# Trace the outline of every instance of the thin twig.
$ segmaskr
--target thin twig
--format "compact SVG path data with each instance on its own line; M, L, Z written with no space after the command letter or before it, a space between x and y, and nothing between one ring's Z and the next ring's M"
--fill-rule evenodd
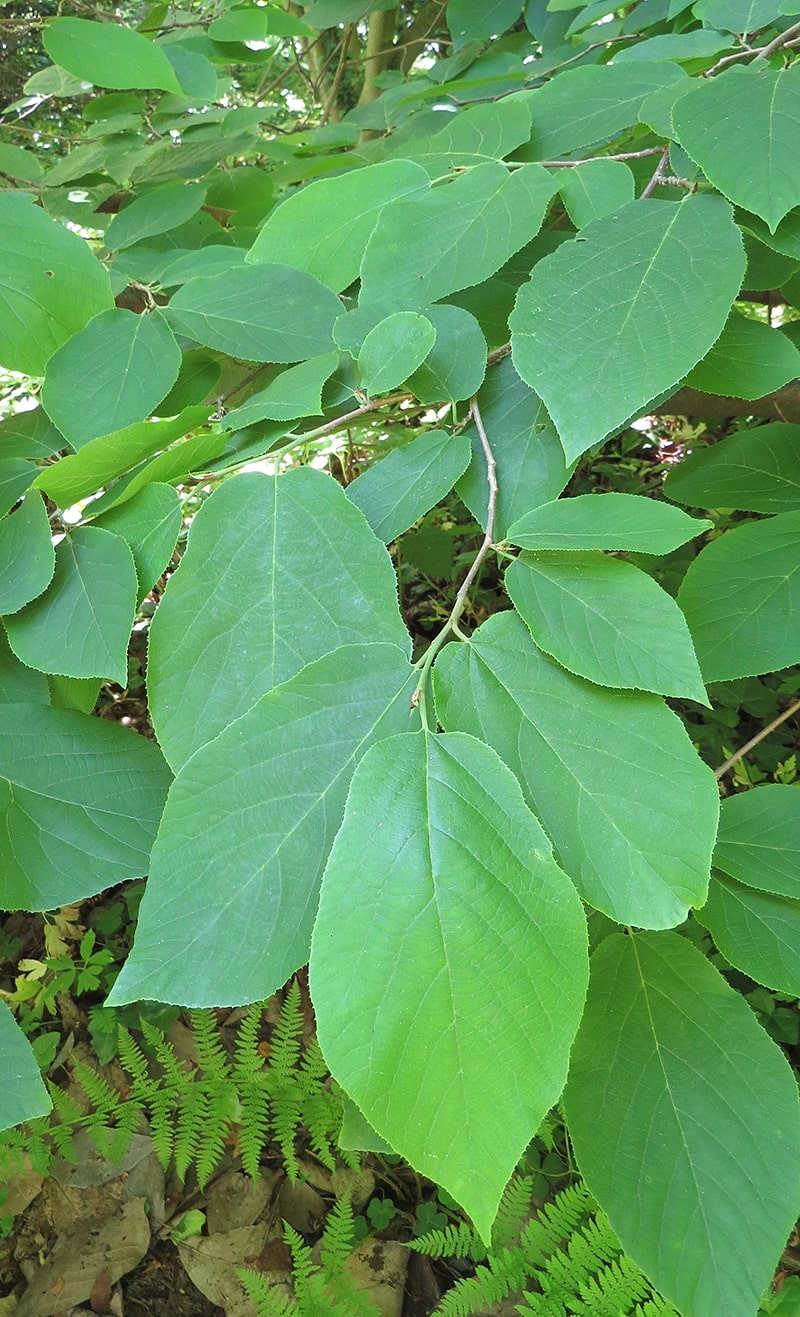
M656 187L662 183L668 166L669 158L669 148L668 146L663 149L661 159L653 175L641 194L640 199L645 199L651 196Z
M724 762L715 772L716 779L720 780L729 769L744 757L756 746L800 709L800 698L792 703L784 712L763 728L738 751Z
M766 59L779 50L787 46L794 46L794 39L800 36L800 22L797 22L779 34L770 42L759 48L753 48L746 46L741 50L730 55L724 56L713 66L704 72L703 77L709 78L731 64L746 58L752 58L754 62L758 59Z
M760 58L764 59L768 58L784 46L792 39L800 34L800 22L795 22L793 25L786 29L766 45L758 50L755 55L756 59Z
M304 442L322 437L340 428L348 426L353 420L392 404L413 399L414 395L407 393L401 393L394 395L373 400L314 429L294 436L296 443Z
M612 155L604 155L572 160L545 160L536 162L545 167L552 168L564 168L575 167L599 161L624 161L652 156L658 154L662 154L665 148L657 146L637 151L621 153Z

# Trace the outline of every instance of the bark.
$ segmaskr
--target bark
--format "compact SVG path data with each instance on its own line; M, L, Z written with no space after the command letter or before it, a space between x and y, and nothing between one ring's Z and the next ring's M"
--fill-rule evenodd
M800 424L800 381L795 380L772 393L756 400L745 400L733 397L722 397L708 394L689 388L683 388L653 410L658 415L715 416L722 418L749 416Z

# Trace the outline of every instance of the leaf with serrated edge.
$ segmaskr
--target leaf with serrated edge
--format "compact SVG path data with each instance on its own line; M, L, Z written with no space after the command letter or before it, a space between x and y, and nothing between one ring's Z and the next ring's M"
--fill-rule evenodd
M687 619L705 681L712 682L774 671L800 661L800 560L797 553L800 522L800 511L780 514L765 521L748 522L711 541L691 563L678 594L678 602Z
M697 949L675 933L607 937L593 954L587 1007L573 1051L564 1105L577 1160L588 1187L602 1205L624 1249L668 1299L693 1317L752 1317L773 1274L800 1202L800 1109L794 1077L779 1048L768 1039L749 1007ZM748 1220L747 1246L743 1248L737 1224Z
M30 1044L4 1001L0 1001L0 1054L3 1058L5 1081L0 1092L0 1131L47 1114L52 1105L43 1081L40 1070Z
M182 562L170 581L151 625L148 671L150 706L157 735L167 757L176 769L201 745L210 740L274 686L294 676L304 665L345 643L389 641L409 652L410 641L398 610L396 581L389 556L337 482L317 470L299 467L277 478L251 472L225 482L206 500L194 520Z
M55 564L55 558L49 521L43 500L38 493L32 492L14 513L0 520L0 614L11 614L40 595L52 580Z
M670 505L640 496L613 492L578 496L549 502L536 507L509 526L504 538L519 547L534 550L608 550L658 554L667 554L713 526L712 522L682 514L676 518Z
M127 650L135 615L138 583L133 558L127 544L115 534L89 526L78 527L62 540L56 548L54 578L43 593L5 621L9 644L19 659L40 671L72 677L103 677L127 685Z
M447 495L466 468L470 458L470 442L464 434L452 435L445 431L434 430L421 435L408 444L391 452L381 461L372 465L346 488L347 496L364 514L375 534L386 543L390 543Z
M776 991L800 997L800 901L747 886L724 874L713 874L707 902L696 914L696 918L710 932L716 947L728 962L758 983Z
M409 729L415 719L409 706L416 678L406 656L397 646L380 644L337 648L267 694L184 765L173 785L154 848L133 950L116 983L111 1001L119 1003L145 997L197 1006L265 999L307 960L322 870L343 814L348 787L355 766L374 740Z
M570 671L601 686L640 690L691 699L710 707L686 622L674 599L646 573L627 562L599 553L544 552L520 555L506 571L505 584L512 601L528 627L536 644Z
M529 805L537 813L553 842L557 856L587 902L619 922L642 927L669 927L684 921L689 907L705 900L719 809L718 791L712 772L700 761L679 719L654 695L604 690L566 672L536 648L522 620L510 611L489 618L474 634L468 644L446 646L433 669L437 712L445 730L463 730L487 740L518 776Z
M524 380L541 395L555 423L568 458L573 459L641 413L649 403L678 383L719 337L746 268L741 235L732 218L731 208L719 197L692 196L678 204L652 199L638 200L593 223L534 267L529 283L522 285L510 321L514 365Z
M382 740L367 753L354 775L343 822L326 868L311 950L310 979L321 1047L331 1070L379 1134L423 1173L434 1176L468 1211L487 1241L503 1188L538 1123L560 1093L586 990L586 922L572 885L553 860L543 831L526 807L515 778L489 747L469 736L421 733Z
M714 865L744 885L800 900L800 801L796 787L782 784L764 784L746 792L739 793L724 800L721 806L719 831L714 856Z
M766 513L776 513L800 509L800 426L777 422L734 434L710 446L697 448L669 472L663 489L667 497L693 507L720 507Z
M70 710L54 709L38 703L4 705L0 728L0 906L5 909L48 910L86 898L120 882L140 877L147 872L150 852L171 777L156 745L126 728Z

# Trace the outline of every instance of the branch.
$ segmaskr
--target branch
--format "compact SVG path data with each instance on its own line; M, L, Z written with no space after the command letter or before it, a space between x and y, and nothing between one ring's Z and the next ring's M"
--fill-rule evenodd
M756 746L800 709L800 699L797 699L781 714L763 728L738 751L724 762L715 772L715 777L719 781L729 769L746 756Z
M800 380L795 380L770 394L755 400L718 396L704 393L688 387L681 388L671 397L652 409L654 414L663 415L718 416L723 418L749 416L800 424Z

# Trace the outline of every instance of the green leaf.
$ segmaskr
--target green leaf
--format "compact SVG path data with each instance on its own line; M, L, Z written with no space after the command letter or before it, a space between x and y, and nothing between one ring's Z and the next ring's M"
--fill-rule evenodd
M446 646L433 669L437 711L445 730L465 730L488 741L518 777L530 807L537 813L552 840L560 862L574 880L583 899L619 922L642 927L668 927L682 922L690 906L704 902L719 809L718 793L713 774L699 759L679 719L656 696L601 689L567 673L538 650L519 616L508 611L487 620L466 644Z
M379 462L372 465L346 487L347 496L363 513L375 534L388 545L445 497L465 470L470 459L470 443L466 434L452 435L444 431L434 430L421 435L404 446L395 449Z
M623 560L596 553L568 554L543 552L522 555L509 566L505 577L507 591L538 646L568 670L601 686L640 690L691 699L710 707L686 621L674 600L649 575Z
M800 1176L800 1116L795 1078L778 1048L770 1041L744 1001L689 942L673 933L607 937L593 954L586 1012L575 1044L564 1106L582 1175L606 1213L624 1249L667 1298L695 1317L752 1317L771 1278L797 1211ZM743 1247L733 1223L748 1219L747 1247Z
M316 0L304 13L304 21L319 30L334 27L341 23L348 24L365 17L368 13L388 10L394 7L394 0Z
M427 192L430 180L419 165L407 160L381 162L332 178L318 180L291 194L270 213L247 257L248 262L282 261L308 273L338 293L356 280L362 255L382 208L390 202Z
M552 858L548 841L525 805L515 778L489 747L469 736L420 734L384 739L367 753L355 772L343 821L325 871L311 951L310 978L321 1047L332 1072L380 1135L424 1174L431 1175L462 1203L487 1242L504 1186L538 1124L561 1091L586 989L587 926L574 889ZM513 1083L497 1084L500 1075L513 1076Z
M41 703L46 705L50 703L47 679L44 675L20 663L10 649L4 628L0 627L0 705L20 703Z
M239 429L264 419L290 421L302 417L321 415L323 410L321 399L323 386L338 367L339 353L334 351L287 368L264 389L248 398L244 403L227 414L223 422L225 430Z
M183 354L179 375L171 390L157 407L157 414L162 417L173 417L189 407L199 405L210 398L220 379L222 367L220 360L207 349L197 348Z
M718 32L700 29L690 31L662 33L640 42L626 51L623 47L615 56L615 63L623 65L628 62L643 61L662 61L671 60L688 62L700 59L709 59L723 51L730 49L734 43L730 38Z
M42 402L51 419L75 448L79 449L93 439L110 434L146 419L169 391L177 378L181 360L180 350L172 332L159 312L136 315L130 311L114 308L101 313L53 354L48 363L42 393Z
M634 199L634 179L629 167L622 162L598 160L563 171L559 190L567 212L574 225L579 229L594 220L609 214Z
M116 1005L145 997L197 1006L265 999L307 960L322 871L344 812L347 790L355 767L373 740L409 729L411 696L416 678L404 652L391 644L338 647L259 699L248 712L199 749L181 769L172 788L153 852L133 950L111 994Z
M755 399L772 392L800 375L800 353L791 340L778 330L734 312L729 318L720 337L703 360L690 372L685 381L688 387L719 395Z
M13 507L30 486L35 478L37 469L32 463L23 459L0 460L0 516L5 516Z
M52 709L39 703L5 705L0 723L0 859L0 904L4 909L49 910L86 898L120 882L142 876L148 869L149 855L171 777L155 744L119 725L70 710Z
M437 332L428 317L409 311L399 311L385 318L366 335L358 357L358 364L364 390L368 396L378 396L403 383L426 358L434 345Z
M11 614L41 594L53 578L55 559L48 516L42 498L33 492L14 513L0 521L0 614Z
M15 458L46 459L65 446L63 437L49 419L42 407L37 406L28 411L13 413L0 424L0 458Z
M726 71L724 77L698 81L691 91L678 101L673 110L674 129L680 143L713 184L734 203L764 218L773 233L784 216L800 203L800 66L775 70L759 60L746 67L738 63Z
M542 396L557 427L568 458L573 459L642 412L648 403L678 383L707 351L720 334L745 272L742 242L730 210L719 197L693 196L678 204L650 199L637 201L592 224L535 266L529 283L521 288L510 320L514 363L520 375ZM675 268L693 272L676 282Z
M56 708L77 710L85 714L91 714L95 706L102 683L101 678L77 678L62 676L58 674L49 674L45 679L49 694L49 702Z
M42 470L36 477L35 486L45 491L60 507L64 508L89 495L155 451L166 448L174 441L205 422L209 414L209 408L196 407L187 409L174 419L136 424L114 433L100 436L86 444L79 453L73 454Z
M612 492L601 494L582 495L545 503L527 513L509 527L504 537L511 543L532 550L573 550L602 549L667 555L699 534L711 529L713 523L682 514L677 519L668 504L640 496Z
M501 164L485 163L411 200L394 201L382 210L368 244L361 267L361 304L398 309L421 309L451 293L482 282L536 235L556 186L546 170L528 165L511 173Z
M799 798L794 787L780 784L767 784L725 799L721 806L719 835L714 855L714 864L731 877L748 886L800 900L800 815L798 811Z
M567 483L570 473L558 436L542 401L519 377L509 357L488 370L485 382L477 395L482 417L496 462L498 487L495 521L495 538L499 542L507 537L508 528L530 509L557 498ZM472 445L472 461L465 475L459 482L457 493L485 530L488 501L488 490L485 454L473 424L467 429Z
M182 89L164 52L141 34L128 27L76 18L57 18L45 26L42 38L47 53L55 63L76 77L98 86L122 89L137 88L162 90L182 95Z
M477 320L467 311L452 305L435 305L425 308L425 315L432 323L436 333L436 342L424 362L408 379L408 388L424 403L456 402L473 397L483 382L486 370L487 345Z
M780 0L707 0L703 12L703 21L712 28L747 35L758 31L773 21L782 12Z
M446 121L445 126L428 137L405 140L393 149L399 154L409 155L414 162L421 165L432 179L439 179L450 171L504 158L529 139L531 131L531 115L527 105L517 100L507 99L489 104L469 106L455 114L449 113L438 116Z
M0 227L4 236L0 250L0 361L8 369L35 375L42 374L51 354L98 313L114 305L108 275L84 240L54 221L25 194L8 191L0 192Z
M800 534L800 512L786 512L765 521L752 522L736 527L708 544L690 565L678 595L678 602L687 618L705 681L710 682L774 671L800 661L800 561L797 554L797 541Z
M218 244L211 244L202 248L186 252L154 253L154 262L163 262L154 278L165 288L176 287L196 278L217 275L244 264L245 254L241 249ZM147 247L134 250L137 260L147 252ZM122 269L125 273L125 265L118 260L114 264L114 269Z
M756 890L724 875L712 875L707 903L695 914L701 924L708 929L718 949L728 962L757 982L774 990L800 996L800 902L761 890Z
M5 621L10 646L20 660L39 671L74 677L103 677L127 685L127 649L135 615L137 582L133 559L127 545L114 534L92 527L78 527L62 540L55 550L55 574L45 592Z
M310 468L297 468L277 478L256 474L241 475L221 485L201 508L193 522L185 555L170 581L151 625L148 682L153 724L167 758L176 768L276 685L295 675L303 666L342 644L387 641L408 651L410 641L398 611L396 584L389 556L334 479Z
M133 558L139 585L137 600L139 605L170 563L182 524L182 505L177 491L167 484L150 483L128 500L103 514L93 524L118 536L128 545Z
M142 464L111 486L106 493L92 503L92 515L97 516L111 508L123 503L151 483L157 482L168 483L181 480L188 473L210 469L215 459L219 458L225 449L226 437L223 433L202 433L183 439Z
M248 361L294 362L323 354L332 349L332 327L341 312L341 304L334 292L309 275L287 265L272 264L237 267L214 276L189 280L173 297L165 313L177 331L185 334L202 344Z
M0 148L0 172L13 178L36 183L42 182L43 170L39 159L29 151L21 147L12 145L8 143L1 143Z
M6 1079L0 1097L0 1130L4 1130L19 1124L47 1114L52 1106L30 1043L21 1030L6 1003L0 1000L0 1054L3 1058Z
M389 1143L373 1130L360 1110L348 1095L342 1093L342 1123L337 1142L341 1148L359 1151L371 1151L383 1154L393 1154L394 1150Z
M447 7L447 22L456 50L473 40L492 37L503 33L517 21L522 7L521 0L449 0Z
M526 95L534 126L527 158L535 160L556 158L614 136L635 123L644 100L664 87L684 81L683 71L670 63L608 64L568 70Z
M664 485L664 493L670 498L693 507L719 507L766 513L777 513L800 509L800 426L777 422L734 434L710 446L697 448L670 471Z
M156 188L136 198L116 214L104 234L104 245L111 251L116 251L142 241L146 237L167 232L184 223L197 213L203 204L208 188L207 184L187 183L179 180Z

